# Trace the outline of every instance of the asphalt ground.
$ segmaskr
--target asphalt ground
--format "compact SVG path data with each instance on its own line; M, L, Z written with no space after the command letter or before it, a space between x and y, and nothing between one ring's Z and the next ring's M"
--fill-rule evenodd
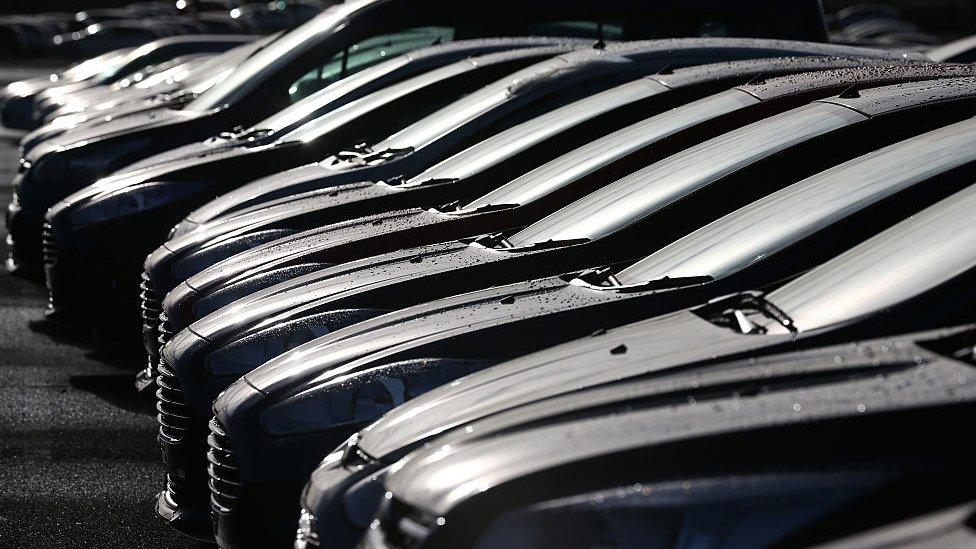
M132 378L142 359L136 347L106 350L95 347L88 332L52 324L44 319L45 292L39 285L0 271L0 548L170 548L197 547L195 543L180 537L155 516L153 505L164 475L156 442L153 403L136 395ZM5 209L10 197L10 185L17 162L17 135L0 131L0 205ZM6 248L0 243L0 256L6 258ZM5 232L0 228L0 242L5 241Z

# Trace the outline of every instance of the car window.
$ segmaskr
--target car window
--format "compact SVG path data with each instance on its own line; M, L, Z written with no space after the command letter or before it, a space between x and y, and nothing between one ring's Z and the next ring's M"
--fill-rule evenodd
M531 48L523 50L497 53L479 56L477 64L465 59L421 74L386 87L349 103L311 121L300 125L282 136L280 141L311 141L368 112L381 107L418 90L450 80L460 84L456 79L468 74L472 83L480 87L488 79L493 79L497 77L495 69L504 71L513 65L520 66L537 61L540 56L545 56L552 53L551 48ZM326 106L328 97L324 96L314 102L315 109L308 108L302 103L311 102L315 98L310 98L265 121L261 127L275 131L287 131L295 122L296 115L300 112L313 111Z
M813 103L730 132L679 153L636 172L556 212L510 237L508 241L514 247L530 246L553 241L595 240L613 233L742 168L794 145L868 118L853 110L824 103Z
M765 299L787 314L798 331L808 331L851 320L894 306L941 284L976 267L976 225L971 216L976 209L976 184L944 200L807 273L794 281L770 293Z
M418 27L391 34L378 35L353 45L334 56L322 66L307 73L289 87L289 95L293 103L300 100L342 78L383 61L421 47L453 41L455 30L449 27Z
M547 163L465 205L461 210L473 210L494 205L524 205L557 190L661 139L706 120L746 107L757 104L759 100L747 93L733 89L666 112L637 123L594 141Z
M976 161L976 125L971 121L964 121L893 145L847 162L763 198L712 223L669 245L616 275L618 282L627 285L666 279L723 278L766 258L830 225L889 196L955 168Z

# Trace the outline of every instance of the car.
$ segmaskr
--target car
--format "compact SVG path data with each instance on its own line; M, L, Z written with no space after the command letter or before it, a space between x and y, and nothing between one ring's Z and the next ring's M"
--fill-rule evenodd
M473 45L472 57L449 63L456 55L437 55L445 65L414 75L415 66L360 72L364 77L342 82L262 122L252 130L232 133L145 159L65 199L50 209L47 250L58 248L58 260L46 265L52 303L51 316L65 318L86 316L97 310L116 310L132 319L138 318L137 286L143 260L178 220L195 207L260 175L276 172L327 157L362 139L378 139L505 75L509 74L580 46L563 40L533 39L511 41L507 51L498 40ZM130 238L106 246L102 236L118 228L120 223L130 227ZM118 209L119 205L149 193L155 198L134 209ZM103 260L94 270L83 266L95 256ZM615 78L597 70L611 84Z
M365 321L332 336L323 336L317 345L296 346L303 336L279 346L268 345L269 333L231 344L209 358L208 368L217 370L220 356L240 364L259 364L282 348L301 349L292 354L280 354L273 362L280 375L273 392L266 393L268 399L280 403L299 396L308 416L296 411L273 425L278 450L322 455L334 438L328 427L315 428L315 415L338 397L331 385L334 368L341 372L344 390L355 394L381 377L385 385L405 388L390 401L381 397L373 400L376 410L389 409L468 372L604 330L692 306L734 291L760 287L771 288L943 196L971 183L975 157L964 151L976 136L971 121L921 136L854 160L769 195L693 233L618 272L616 285L594 283L587 275L554 277L492 288L430 302ZM346 490L377 473L381 463L388 464L390 455L401 455L428 439L420 433L437 433L440 415L416 419L410 427L393 428L400 419L423 407L409 404L359 434L362 441L382 436L384 453L361 467L347 469L345 476L330 472L334 486L317 485L307 499L316 503L309 511L316 517L328 517L329 538L351 538L366 527L380 501L359 497L355 519L342 513ZM939 167L925 161L936 149L958 159L941 158ZM970 136L948 147L941 138L958 131ZM262 439L251 438L241 452L265 445ZM675 267L649 275L648 265ZM283 450L287 437L302 436L301 440ZM198 384L198 379L184 376L180 385ZM325 444L318 446L311 433L319 431ZM603 269L602 282L611 276Z
M672 40L631 42L574 52L527 67L409 124L385 139L373 136L370 147L339 150L322 162L272 176L272 182L285 181L272 192L299 193L298 185L313 185L328 196L339 184L410 176L480 139L535 116L600 91L661 69L666 63L693 64L706 60L770 54L825 51L821 44L787 43L780 41L676 39ZM114 204L129 195L125 186L138 187L145 179L129 183L124 172L117 174L118 186L112 177L70 196L48 212L47 247L57 249L57 262L46 267L51 299L50 314L65 317L72 309L86 313L84 305L94 303L105 309L115 304L135 317L139 313L136 287L145 257L165 238L166 231L194 206L205 203L206 193L170 205L162 200L159 207L114 214ZM497 162L519 153L552 154L590 138L586 127L569 125L571 120L592 121L594 133L615 129L626 122L627 110L637 116L642 108L653 108L662 86L645 80L609 92L605 102L595 97L571 118L553 112L551 118L528 128L513 129L492 139L503 141L531 128L527 138L518 139ZM158 183L158 192L174 196L188 192L180 177L145 175L173 181L172 190ZM261 179L224 195L269 195L252 191L255 185L269 185ZM304 135L295 134L293 150L305 151L297 145L319 137L314 126ZM92 221L78 222L82 211L105 212ZM376 199L374 208L397 197L395 189ZM132 237L125 242L116 238L122 225ZM333 202L366 195L347 192ZM299 211L309 217L323 218L319 211ZM193 170L190 181L201 179L200 169ZM239 178L225 186L225 190L244 183ZM99 262L89 261L95 253L104 259ZM311 160L304 155L289 161ZM284 157L281 147L274 154ZM308 154L324 152L313 148ZM305 180L310 172L315 181Z
M77 64L60 73L56 73L32 79L10 83L0 93L0 123L9 128L26 129L31 122L34 97L46 88L68 84L73 84L94 78L106 71L115 72L122 68L127 54L131 52L132 48L113 51Z
M116 70L105 71L95 78L61 86L51 87L40 92L34 97L31 122L27 129L35 129L42 124L46 116L74 97L94 88L117 83L137 72L178 57L191 54L222 53L235 47L254 41L257 36L237 34L238 35L200 35L173 37L154 41L139 47L128 54L123 65Z
M682 69L657 77L673 90L709 82L730 84L724 75L732 74L744 80L762 73L759 83L739 87L684 105L661 117L652 117L605 136L548 162L484 194L484 185L471 176L469 154L498 157L486 149L492 142L481 143L421 173L413 180L444 179L443 185L404 185L401 189L425 191L417 203L429 208L405 209L409 203L403 191L396 193L395 210L288 235L304 218L315 225L350 214L327 216L321 206L310 216L295 218L263 215L262 211L227 218L170 240L146 259L141 290L144 337L149 363L141 379L150 380L158 354L158 321L162 298L180 282L203 272L207 274L194 278L192 300L179 306L197 318L223 305L280 281L315 269L407 247L433 243L518 227L554 211L617 177L625 175L628 168L659 159L682 144L700 141L745 122L841 91L851 86L969 74L974 69L965 66L900 64L879 68L866 61L769 58ZM457 162L465 177L444 177L444 169ZM800 71L816 68L820 70L774 78L778 71ZM854 69L822 70L849 63L866 64ZM169 330L179 330L187 324L170 322ZM521 132L519 126L508 131Z
M818 348L801 353L729 361L585 391L515 409L463 427L400 460L386 477L383 508L361 547L531 547L539 538L560 547L590 547L594 540L619 546L636 546L659 539L657 546L672 547L675 540L704 538L727 547L817 546L853 532L971 501L973 443L959 436L958 421L973 412L972 367L973 325L962 327ZM327 461L344 460L354 467L356 455L332 455ZM223 451L214 450L215 461L222 463Z
M168 516L177 515L177 513L170 512L169 509L177 506L177 505L169 493L166 497L170 497L170 501L162 500L164 504L160 504L161 512L162 513ZM662 54L672 50L670 46L674 46L671 44L667 47L661 48L660 45L652 46L652 50L660 50ZM600 75L601 81L606 81L607 71L600 71ZM510 83L506 80L501 82L501 89L506 89ZM186 491L181 496L182 501L187 501L189 498ZM188 512L181 511L178 516L183 517L189 516ZM479 97L473 97L479 104L480 102ZM607 85L611 85L611 82L602 82ZM488 90L489 95L493 93L492 90ZM448 126L452 127L455 125L453 122ZM181 506L190 506L187 504L182 504ZM205 506L205 501L200 503Z
M172 236L178 236L191 231L203 223L250 209L265 207L282 198L323 189L322 181L328 182L327 187L331 187L331 162L307 167L308 172L296 180L291 178L280 181L270 180L259 180L234 192L230 192L193 212L176 227ZM709 47L716 49L742 47L747 50L738 55L730 51L723 52L726 58L741 57L753 58L794 55L848 57L864 59L918 60L917 56L899 53L893 53L875 49L773 40L764 43L753 40L719 39L699 39L699 46L704 54ZM357 150L350 151L339 160L352 160L387 156L383 149L392 147L400 148L411 145L393 137L388 142L365 144ZM704 63L702 59L683 59L676 67ZM615 47L629 47L626 43ZM674 44L683 44L679 38Z
M39 143L62 134L66 131L83 126L89 127L110 122L116 118L162 108L175 107L188 102L223 78L239 64L274 40L275 36L269 36L241 45L215 56L197 68L181 77L174 78L174 82L154 90L146 90L144 94L116 96L97 105L89 112L59 118L32 131L22 138L20 142L21 159L25 157Z
M619 39L641 38L649 34L698 34L682 28L670 30L641 25L663 11L677 20L680 13L689 22L700 21L725 28L729 34L758 34L824 41L823 18L816 0L795 1L790 10L779 9L770 14L767 0L741 1L737 13L717 17L702 5L674 0L650 4L628 0L616 0L595 5L539 0L521 3L502 14L488 4L461 5L443 0L359 0L335 5L307 23L287 33L240 64L233 73L180 109L161 109L143 115L122 117L99 126L98 131L78 132L55 138L33 148L24 158L23 171L18 177L19 188L61 189L60 197L35 203L20 200L22 208L41 213L58 200L108 174L145 157L240 126L248 126L280 110L296 99L289 91L310 72L342 59L347 49L364 40L411 31L434 33L437 41L493 35L529 35L560 28L547 26L565 18L591 26L594 38L602 32L604 21L626 20L628 24L619 27ZM24 246L35 248L40 236L40 218L21 228L9 226L14 255L25 255ZM750 14L761 14L762 25L739 27L737 23Z
M104 103L119 104L133 99L133 97L118 97L122 95L136 94L143 96L154 93L150 88L161 86L167 86L158 90L165 89L185 79L196 69L213 61L215 54L193 54L180 56L139 70L109 85L101 86L79 91L57 99L47 106L55 109L44 116L43 124L46 125L59 118L98 109L104 110Z
M244 373L251 382L257 374L247 371L290 347L376 316L386 311L465 291L568 270L618 260L654 249L703 224L702 220L736 204L727 189L736 189L736 199L746 203L772 190L773 182L743 186L743 182L764 181L763 174L776 173L779 187L789 185L796 171L817 170L814 166L800 166L796 159L818 156L798 145L805 139L838 157L855 150L838 151L833 142L860 143L871 151L868 136L895 138L895 128L906 124L916 131L921 118L935 124L937 111L959 113L958 104L918 111L919 117L910 116L911 110L891 105L890 97L910 97L913 87L918 98L930 98L933 90L954 89L941 83L926 83L862 90L860 98L819 101L722 135L624 178L566 208L574 214L565 220L575 227L599 226L601 221L617 227L601 238L595 229L593 240L583 244L577 240L569 247L529 246L517 261L507 257L508 252L477 245L466 253L467 243L449 243L374 257L292 280L236 302L204 318L176 334L162 349L158 380L160 441L168 466L167 489L160 497L158 507L165 513L175 499L187 498L202 487L203 421L216 394ZM608 203L612 197L627 198L634 209L620 221L604 209L590 209L587 205ZM680 168L667 179L665 171L696 163L703 156L724 161L686 180ZM864 113L850 118L847 113L873 112L879 115L856 132L829 131L845 125L855 126L869 119ZM525 229L529 234L566 214L558 212ZM298 378L270 373L266 377L290 384ZM899 120L885 125L882 110L892 109L889 121ZM741 168L732 176L723 178L728 166ZM251 338L263 355L245 347ZM815 119L831 121L816 130ZM336 361L347 357L340 352L329 357ZM278 494L290 494L288 486L281 485ZM269 367L266 372L284 372L289 369ZM645 235L635 247L634 233ZM288 356L302 355L302 349L296 348ZM368 338L373 346L385 340ZM635 190L647 188L647 198ZM267 338L272 329L279 337Z

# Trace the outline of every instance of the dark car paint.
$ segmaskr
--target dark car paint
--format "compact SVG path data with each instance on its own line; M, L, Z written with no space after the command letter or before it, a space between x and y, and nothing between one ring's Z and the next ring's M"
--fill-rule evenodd
M345 279L316 275L319 281L306 285L306 277L298 277L289 284L297 289L289 299L282 299L274 287L242 302L211 315L176 335L163 350L159 395L166 402L174 395L188 399L189 404L181 404L181 416L192 415L192 409L207 409L211 398L235 376L214 377L202 363L205 351L268 327L286 327L287 321L308 322L312 334L300 334L299 344L323 329L332 330L380 312L373 309L404 306L403 298L418 302L459 291L476 280L483 286L504 283L508 277L524 278L542 270L567 269L566 260L595 262L591 253L606 259L612 245L604 241L626 242L633 248L633 231L624 231L612 238L599 240L600 245L587 248L579 245L555 250L529 252L510 268L502 264L507 252L474 248L462 243L428 246L423 252L408 250L334 268L331 273L349 272ZM188 442L169 440L164 421L160 439L171 463L170 471L185 475L195 467L186 454ZM277 383L289 384L295 380L271 367L267 376L253 371L246 376L250 383L267 391L274 391ZM870 112L889 102L903 88L893 86L861 101L860 109ZM235 321L244 311L262 322L243 331ZM694 202L682 202L687 209L675 211L676 217L696 210ZM317 292L333 296L316 301L308 298ZM348 436L350 427L329 433L333 436ZM921 87L927 97L930 89L946 87L938 84ZM219 515L220 521L235 521L234 515ZM301 437L289 437L289 444L301 443ZM190 425L189 440L199 437ZM385 345L388 341L377 339L369 345ZM472 269L485 269L492 279ZM846 99L847 104L858 104L854 99ZM332 355L340 361L343 355ZM258 452L269 450L260 446ZM365 271L361 265L370 265Z
M661 51L648 53L652 55L665 56L668 46L677 50L671 53L671 69L717 61L721 58L726 60L784 56L814 56L914 60L925 60L910 54L824 44L770 40L707 39L682 39L657 41ZM184 234L200 224L224 216L270 203L280 198L320 189L328 184L329 171L321 167L316 174L310 167L309 173L301 180L276 181L272 179L261 180L228 194L193 212L177 227L176 234ZM607 46L604 52L621 54L642 44L633 42ZM735 52L734 48L742 48L741 52ZM627 56L634 59L638 56ZM323 178L324 184L318 180Z
M112 84L129 76L136 72L184 55L207 53L222 53L234 48L254 41L260 37L253 35L191 35L166 38L138 47L127 57L131 58L111 75L104 75L78 83L68 85L64 87L53 87L39 93L35 96L30 127L25 129L36 129L44 123L44 118L59 107L59 99L82 93L97 87Z
M149 124L146 128L132 127L121 133L113 131L110 122L104 136L83 141L74 141L71 154L95 161L89 173L72 173L67 181L58 181L75 189L81 188L99 177L147 156L212 135L239 125L251 125L288 104L288 86L310 70L318 67L345 48L371 35L413 27L447 24L457 29L457 38L498 35L526 35L531 22L551 19L555 0L537 0L522 2L501 14L493 6L478 4L469 6L443 0L358 0L333 6L306 24L283 35L271 45L242 63L232 75L185 106L197 112L196 116L166 124ZM649 5L631 0L612 0L598 5L562 5L558 11L561 17L579 16L588 20L598 16L632 18L656 12L662 7L659 3ZM790 12L777 16L787 18L810 14L808 10L814 2L810 1ZM64 193L36 209L41 212L68 193ZM14 245L25 238L13 233ZM25 233L38 235L40 225ZM757 4L765 5L769 0L755 0Z
M422 369L435 368L436 360L477 362L475 369L585 335L702 302L728 292L764 285L809 267L822 259L832 257L844 242L853 242L875 230L865 227L879 221L880 210L869 208L815 237L799 240L789 251L768 254L760 264L715 282L676 282L674 286L658 285L598 289L554 278L498 287L432 302L357 324L354 332L374 342L395 331L392 354L379 353L355 362L355 367L342 366L345 390L354 391L378 377L392 380L385 384L411 386L407 380ZM388 463L390 455L400 455L438 431L438 414L416 418L407 426L396 419L416 414L411 404L390 413L390 421L382 421L361 434L360 447ZM345 516L341 509L345 489L375 473L374 468L349 469L345 478L333 477L337 482L342 481L343 489L332 489L332 500L318 496L318 507L310 508L315 516L328 516L330 535L344 538L367 526L369 521L361 512L374 510L379 501L357 497L358 521ZM316 378L312 371L327 372L333 351L326 338L317 350L305 345L290 366L284 355L274 362L276 369L295 379L313 379L266 393L271 400L280 401L297 394L307 394L330 378L326 375ZM966 170L952 171L944 177L954 182L946 190L924 200L918 193L927 194L938 183L934 180L916 180L917 191L894 198L901 205L885 214L890 221L901 219L960 184L971 184L972 163ZM411 361L430 361L431 366L420 366L411 374L402 364ZM460 368L455 372L442 374L441 383L463 374ZM304 442L302 449L314 454L312 442ZM406 392L415 397L419 390L408 388ZM402 400L394 399L389 406L396 406ZM382 441L380 449L375 446L376 438ZM894 148L889 156L903 152Z
M273 35L258 39L230 50L209 60L185 78L159 89L145 90L145 94L118 95L104 105L111 110L106 114L99 113L76 116L77 121L62 126L63 121L38 128L22 138L20 142L21 157L24 158L36 146L42 142L60 135L77 127L94 126L110 122L115 119L151 110L177 107L188 102L201 90L211 85L215 75L219 76L245 60L277 37Z
M431 143L416 143L417 151L396 155L383 162L355 162L361 155L351 160L331 161L320 170L332 174L318 182L319 187L398 174L408 176L469 143L533 115L533 110L543 111L588 95L591 91L615 86L636 75L652 72L666 64L692 64L717 58L737 58L773 53L823 52L823 45L772 41L714 40L687 40L635 42L576 52L530 67L510 76L509 80L518 80L517 93L486 107L476 116L472 114L465 123L446 129L447 134L430 136ZM153 248L152 230L160 241L167 225L168 216L176 216L192 205L183 201L135 215L120 216L87 226L74 228L67 218L74 209L85 206L91 194L81 191L55 206L48 215L52 230L48 237L58 249L58 262L47 270L54 314L63 315L93 302L106 309L119 301L119 310L127 307L134 318L138 310L136 285L143 259ZM508 80L503 79L477 93L495 93L500 85L510 92L514 89ZM402 131L416 133L415 127L439 116L439 111ZM253 183L226 195L249 194ZM100 262L90 262L92 256L99 253L106 258ZM130 241L118 241L118 234L132 234ZM267 178L276 182L291 181L287 176ZM473 93L457 105L476 97ZM78 297L73 296L70 288L76 288ZM383 143L397 139L398 133ZM346 192L346 200L355 197Z
M35 96L48 88L95 78L104 70L120 66L124 56L133 49L129 48L110 52L86 61L87 65L80 67L73 67L76 72L72 73L71 69L50 75L12 83L4 87L0 94L0 123L9 128L25 128L30 124Z
M767 81L737 88L765 103L722 115L725 119L703 121L647 148L581 176L580 180L529 203L488 211L452 212L451 208L398 210L288 235L294 229L273 221L262 226L256 214L253 225L229 232L221 226L242 220L237 216L228 218L226 223L209 223L183 237L169 240L146 260L143 281L144 340L151 370L158 358L158 314L163 296L180 282L207 267L207 275L194 279L194 302L179 305L192 312L193 320L225 304L293 276L324 266L362 258L404 248L514 228L538 219L593 189L632 170L640 160L646 164L681 145L707 137L770 112L779 112L799 102L825 96L854 84L880 84L948 75L954 70L942 65L898 65L876 68L843 69L772 78L777 60L759 60L752 62L733 62L727 66L745 79L762 72ZM474 198L479 188L459 187L440 201L456 200L460 206ZM699 71L694 68L676 71L673 77L657 76L670 87L680 87L682 75ZM175 332L187 326L170 318L168 329ZM956 67L959 75L971 74L975 69L965 65ZM429 199L425 205L432 206L436 203Z
M974 412L972 357L957 359L952 355L976 342L972 326L961 328L814 349L799 353L732 361L660 375L651 379L611 385L524 406L468 425L403 459L384 482L393 497L385 502L380 524L370 532L365 547L412 547L469 546L501 513L539 502L639 483L647 484L756 473L785 473L789 471L883 471L884 481L854 490L855 496L788 529L778 541L786 545L819 543L912 513L926 512L971 499L973 446L954 426ZM415 545L399 526L405 516L429 530L429 537ZM464 490L473 481L478 489Z
M165 502L161 500L162 504L160 504L164 507L164 509L161 509L161 513L162 512L168 516L173 516L171 515L175 512L168 511L165 507L171 507L173 506L171 502ZM178 463L174 463L174 464L177 468L181 467Z
M404 91L391 87L360 97L365 89L381 85L375 81L350 90L319 110L324 112L297 129L323 127L322 134L315 139L297 139L288 132L279 140L255 138L223 139L184 148L176 158L149 159L106 178L64 199L49 210L50 232L44 233L58 249L57 261L45 265L50 295L49 315L65 319L85 319L98 311L114 311L119 324L137 318L138 277L142 262L169 228L192 208L259 175L277 172L333 153L362 138L382 136L509 72L574 48L574 44L531 47L533 40L524 40L511 49L446 65L433 82L426 82L426 72L403 81ZM105 197L135 189L144 184L163 186L164 192L181 193L176 200L143 211L114 216L92 223L74 223L75 212ZM126 227L124 239L118 237L120 226Z

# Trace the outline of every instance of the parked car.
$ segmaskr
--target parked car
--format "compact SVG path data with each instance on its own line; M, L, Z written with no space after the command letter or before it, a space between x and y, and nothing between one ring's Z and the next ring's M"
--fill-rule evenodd
M961 103L947 102L932 109L908 109L914 95L917 105L926 105L934 90L966 89L939 83L892 86L862 92L859 98L819 101L722 135L624 178L521 231L518 235L535 234L542 227L562 226L587 227L589 239L545 238L543 246L492 248L488 237L472 247L464 243L448 243L371 258L291 280L228 306L181 331L162 349L159 380L160 440L168 465L168 490L161 495L159 506L165 509L170 502L202 488L204 464L200 462L204 431L203 420L215 396L234 379L285 349L397 308L465 291L621 260L659 247L736 207L737 201L743 205L818 170L818 160L830 166L847 153L856 154L853 147L841 154L836 143L860 143L868 152L885 139L895 138L899 126L916 136L922 118L935 124L940 112L958 114ZM276 393L279 383L290 385L303 377L292 361L285 358L246 376L268 394ZM327 353L329 360L344 364L327 370L333 375L355 365L358 358L391 340L367 336L365 345ZM266 489L286 500L293 497L304 478ZM680 167L699 164L702 156L710 157L707 171L690 174ZM628 204L627 211L615 216L611 210L590 205ZM329 431L329 436L347 437L354 426ZM288 357L301 356L316 344L292 350ZM256 443L256 452L270 458L269 449ZM342 331L328 339L342 345ZM313 360L304 366L313 371L321 364ZM893 106L890 98L901 97L900 106ZM264 407L268 401L254 402L255 406Z
M18 129L27 128L30 123L33 110L33 102L36 95L45 89L68 84L73 84L94 78L105 72L116 72L124 66L126 55L132 52L132 48L113 51L77 64L60 73L52 73L46 76L10 83L0 93L0 121L5 127Z
M146 260L141 291L144 341L149 362L139 385L144 387L153 379L159 344L158 322L164 295L192 276L192 294L183 292L184 301L178 305L189 317L168 319L168 331L177 331L225 304L289 278L333 265L414 246L445 241L519 227L545 216L607 183L672 152L741 125L841 91L852 85L882 85L902 80L971 74L974 69L962 66L905 64L878 68L865 61L841 59L787 59L769 58L681 69L654 78L691 102L659 117L652 117L595 140L529 171L495 188L509 174L490 172L488 179L480 174L508 157L493 152L497 142L507 144L507 133L518 137L528 132L520 125L470 148L419 174L412 181L440 181L435 185L376 186L379 193L354 195L355 201L343 203L330 196L298 202L303 208L280 208L280 216L261 210L215 222L165 243ZM762 74L763 80L695 101L690 95L696 89L701 93ZM316 225L384 209L392 211L288 235L306 223ZM865 63L870 66L847 70L819 71L775 77L780 72L844 66L850 63ZM546 116L567 122L570 106ZM366 198L376 205L364 210ZM407 209L411 203L429 207ZM530 148L533 162L541 161ZM669 98L661 107L675 103ZM317 208L303 207L307 201Z
M975 157L964 150L976 136L970 123L960 123L866 155L769 195L612 274L602 269L599 284L590 272L571 280L561 276L498 287L443 299L382 316L344 330L341 344L328 337L274 361L282 379L268 398L279 403L301 394L303 413L295 413L275 424L274 435L287 433L304 435L294 450L320 456L334 439L331 433L315 426L318 411L337 399L329 371L338 366L344 381L342 390L358 394L361 403L379 378L387 387L402 386L404 390L390 399L378 396L372 400L375 410L390 409L434 386L446 384L469 371L483 369L501 361L632 322L689 307L735 291L760 287L771 288L943 196L971 183ZM328 517L329 539L357 539L380 503L381 491L370 490L357 496L356 515L343 512L348 491L381 472L393 455L402 455L440 432L438 413L407 426L394 427L404 417L410 417L424 406L409 404L359 434L360 440L382 440L383 452L359 467L330 472L331 485L320 482L308 499L316 504L308 510L316 517ZM216 357L234 358L236 364L261 364L263 357L298 344L290 340L281 346L269 345L270 332L225 347L207 362L212 370L222 363ZM310 433L321 430L325 445L317 447ZM947 157L929 163L934 150L944 151ZM363 356L349 366L349 356ZM331 361L338 348L340 362ZM354 336L361 347L353 352ZM957 141L949 135L969 135Z
M250 126L298 99L288 92L308 73L342 59L347 49L362 41L384 35L433 31L439 43L456 38L498 35L529 35L558 30L562 27L551 24L566 20L589 24L595 37L603 33L603 22L623 20L618 38L629 39L652 35L695 35L684 28L664 29L642 25L660 13L668 13L670 18L691 22L699 21L725 27L729 34L762 35L817 40L824 39L822 14L816 0L791 3L793 9L768 12L768 0L741 1L735 13L717 17L701 4L675 1L650 3L617 0L594 5L541 0L521 3L502 13L489 4L462 5L444 0L362 0L333 6L308 23L288 33L243 62L228 77L180 109L162 109L141 115L118 118L90 131L76 131L40 144L26 154L23 172L18 175L18 189L59 190L59 196L28 201L18 195L18 203L28 211L42 213L60 199L110 173L143 158L241 126ZM26 255L25 246L36 250L40 237L40 218L20 226L9 225L14 256ZM761 12L764 25L738 27L742 17ZM850 55L880 56L889 54L852 49Z
M58 118L32 131L20 140L21 158L26 157L31 150L42 142L76 128L87 128L111 122L117 118L163 108L173 108L187 103L228 75L235 67L274 40L276 36L268 36L233 48L212 58L187 74L175 77L173 82L151 90L146 89L140 94L117 94L109 100L95 106L87 112Z
M373 78L359 79L332 88L264 121L252 131L237 132L146 159L66 198L51 209L46 251L58 250L57 262L51 262L46 273L53 298L51 314L63 318L82 318L97 311L119 311L119 323L138 318L137 289L142 263L158 242L164 241L167 230L196 206L259 175L273 173L330 156L363 139L376 140L416 120L510 72L573 49L580 44L544 39L513 42L511 51L500 51L453 63L411 77L414 67L393 71L404 80L397 82L387 70L369 71ZM130 238L107 246L101 237L121 224L131 228ZM102 264L89 270L73 260L84 256L101 258ZM125 205L149 193L155 198L134 208ZM600 73L609 85L616 81L605 70ZM499 48L484 43L488 52Z
M818 348L807 352L725 362L583 392L520 408L468 425L406 457L387 475L384 508L362 547L528 547L538 538L562 547L590 547L594 541L632 546L636 540L661 539L663 548L672 546L669 541L707 535L729 547L817 545L888 522L930 512L971 499L973 443L959 436L958 419L973 413L972 358L954 354L971 352L975 332L969 327ZM225 454L216 449L214 456L219 464Z
M330 151L303 146L319 136L320 128L281 138L293 141L292 151L310 151L289 159L280 147L275 157L294 164L311 161L316 153L327 160L247 185L231 194L268 198L269 192L253 192L254 186L276 186L272 193L307 194L310 189L326 189L319 194L330 195L340 184L406 178L481 139L538 114L548 112L593 93L657 71L667 64L693 64L711 60L794 53L823 53L823 45L775 41L678 39L669 41L633 42L574 52L522 69L406 126L401 126L389 137L365 136L368 146ZM178 196L187 192L186 177L147 173L131 183L124 171L72 195L48 211L48 248L57 250L57 261L47 268L52 313L64 318L73 310L88 315L93 304L103 309L115 306L135 318L138 314L137 285L145 257L157 247L173 224L218 192L244 184L247 171L221 188L205 189L191 197ZM515 145L495 158L500 161L533 147L540 160L592 138L586 127L568 122L607 119L592 128L593 135L617 128L627 122L625 108L638 115L646 102L652 110L661 85L657 82L641 81L613 92L616 98L595 99L567 120L562 112L531 127L515 130L493 139L500 141L515 138ZM115 214L117 203L129 196L128 186L140 191L147 178L169 182L152 188L167 197L136 210L124 209ZM363 192L340 191L338 198L326 196L326 205L355 198L370 199ZM377 194L372 208L390 204L399 193L395 189ZM315 209L299 209L295 212L320 223L327 217ZM195 183L202 177L198 168L188 174ZM122 226L131 237L122 241L117 236ZM269 171L288 167L278 164Z
M253 41L255 37L247 35L228 35L218 36L203 35L199 36L165 38L128 51L114 52L101 58L80 64L76 70L70 69L66 72L74 77L48 79L47 83L39 82L33 85L12 84L6 89L10 96L3 103L2 120L5 126L18 129L30 129L36 127L35 110L43 110L47 104L83 90L114 83L142 69L184 55L200 53L214 53L223 52L245 43Z

